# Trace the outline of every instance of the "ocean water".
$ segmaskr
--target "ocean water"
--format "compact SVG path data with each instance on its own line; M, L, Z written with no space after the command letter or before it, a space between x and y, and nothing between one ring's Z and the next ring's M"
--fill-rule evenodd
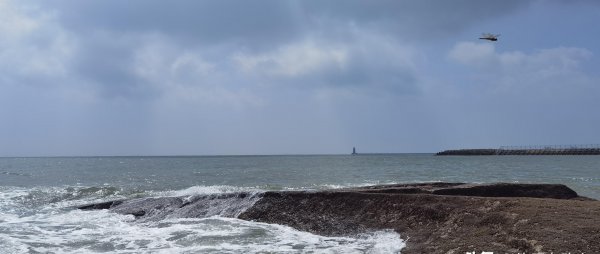
M340 237L319 236L281 225L260 223L241 220L235 217L260 198L259 193L269 190L312 190L383 184L443 181L488 183L493 182L551 183L565 184L584 196L600 199L600 156L479 156L471 157L457 156L439 157L428 154L372 154L368 155L244 156L152 157L63 157L41 158L0 158L0 253L272 253L399 253L405 244L396 232L384 230ZM231 200L215 204L204 218L188 218L171 216L158 220L136 221L132 215L120 215L105 210L83 211L74 208L80 205L117 199L141 197L207 195L239 192L256 193L240 202Z

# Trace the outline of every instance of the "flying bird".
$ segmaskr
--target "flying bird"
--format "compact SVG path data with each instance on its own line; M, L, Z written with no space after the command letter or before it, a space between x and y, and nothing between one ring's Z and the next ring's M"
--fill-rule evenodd
M483 32L482 37L481 37L478 39L493 41L497 41L499 36L501 35L499 34L484 33Z

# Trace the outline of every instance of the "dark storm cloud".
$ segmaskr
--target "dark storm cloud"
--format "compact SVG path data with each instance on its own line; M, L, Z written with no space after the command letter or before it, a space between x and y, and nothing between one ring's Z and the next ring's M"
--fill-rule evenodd
M302 21L297 19L294 14L294 2L271 0L258 2L225 0L217 1L162 1L150 0L110 1L62 1L51 3L44 3L58 10L63 24L70 29L83 33L96 29L133 34L138 33L158 32L179 38L182 43L188 42L206 44L228 42L234 42L254 44L267 44L280 43L282 38L291 38L297 35Z
M342 87L369 87L403 93L418 90L414 59L404 55L397 57L394 46L403 47L402 43L413 43L453 34L477 22L514 11L525 2L521 1L399 1L392 0L376 1L282 1L278 0L258 1L180 1L168 2L155 0L107 1L80 1L62 0L57 2L38 2L47 9L55 11L57 22L78 39L78 52L73 60L73 74L90 83L96 84L100 93L106 96L144 96L157 92L144 83L171 82L163 80L148 80L138 76L135 59L137 48L155 43L156 38L162 38L178 54L190 54L216 65L215 72L226 73L230 76L239 73L236 66L226 60L240 54L257 59L266 55L278 62L273 66L262 62L262 68L285 68L304 61L302 54L311 52L298 52L292 60L283 61L277 58L285 58L286 48L293 48L308 40L314 42L317 53L327 55L341 48L345 55L343 60L330 61L321 59L307 63L307 69L296 75L255 75L261 78L253 81L262 84L282 83L301 84L305 87L325 86ZM220 79L221 85L230 86L247 77L236 77L227 82ZM164 68L155 70L169 76L168 70L176 63L163 63ZM215 83L208 73L202 78L202 82ZM173 61L178 57L173 57L162 61ZM164 54L157 52L158 57Z
M73 71L84 80L98 87L100 95L111 97L130 97L134 94L144 94L151 91L145 90L140 88L142 81L134 75L132 63L133 53L130 48L130 43L120 43L110 40L103 36L96 36L84 39L81 49L73 61Z
M99 95L110 97L144 97L170 90L157 88L184 83L192 86L211 84L236 90L241 79L250 88L259 84L283 83L303 87L367 87L401 93L416 91L418 79L415 66L419 56L396 52L404 50L408 44L454 33L477 22L516 10L524 1L357 1L282 1L278 0L258 1L183 1L167 2L155 0L108 1L82 1L60 0L55 2L39 1L38 17L44 17L37 21L46 24L29 35L25 48L38 45L40 41L57 40L44 27L52 27L68 38L69 45L58 47L56 51L66 48L71 54L62 58L52 56L48 59L59 59L67 77L71 77L74 83L92 84ZM197 75L198 71L192 68L182 71L179 63L182 57L215 66L212 71ZM158 43L164 46L154 48L149 59L155 63L153 79L140 75L140 71L148 73L146 59L140 61L140 48L150 48ZM234 60L240 54L258 63L251 73L242 73ZM37 73L29 73L20 78L35 78ZM255 84L248 82L250 77L254 77ZM312 43L307 50L305 45L307 41ZM180 77L192 77L185 81ZM169 80L160 76L174 78Z
M382 29L391 34L402 37L412 36L425 37L451 34L475 22L479 22L502 15L515 10L529 2L516 0L500 1L483 0L479 1L435 1L431 0L411 1L384 0L380 1L363 1L359 0L339 1L281 1L277 0L259 1L238 1L232 0L210 1L174 1L142 0L120 1L116 0L100 1L80 1L64 0L57 2L41 2L49 7L57 9L65 26L82 32L91 29L100 29L130 33L143 32L160 32L195 42L216 43L227 41L246 43L281 43L318 29L334 31L340 27L325 27L328 26L370 26L374 29Z
M349 22L359 26L363 26L396 36L406 40L415 39L419 40L436 38L451 35L473 24L505 15L522 7L530 2L513 0L505 1L494 1L490 0L476 1L465 0L453 1L437 1L433 0L411 1L400 1L394 0L372 1L351 0L349 1L307 1L303 2L305 10L313 16L322 19L328 19L334 21L338 21L338 25Z

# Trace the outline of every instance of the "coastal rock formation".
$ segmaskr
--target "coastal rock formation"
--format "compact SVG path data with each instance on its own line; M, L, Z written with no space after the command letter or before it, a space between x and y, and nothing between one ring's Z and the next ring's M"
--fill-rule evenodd
M566 186L553 184L490 184L484 185L453 183L428 183L378 186L322 191L267 192L260 194L229 194L194 197L172 197L140 199L112 202L81 207L83 209L100 209L107 208L119 213L132 214L141 220L158 219L170 216L201 217L209 210L216 214L248 220L286 225L305 231L328 236L349 235L372 230L393 229L407 241L402 253L457 253L491 251L495 253L533 253L537 252L572 253L600 253L600 202L579 196ZM220 209L237 204L236 208L226 213L219 213Z
M564 185L560 184L530 184L508 183L482 184L450 183L438 182L440 183L405 184L370 186L365 187L348 189L347 191L371 193L416 193L440 195L469 196L492 197L529 197L542 198L569 199L580 198L576 192ZM346 190L342 189L337 191L346 191Z

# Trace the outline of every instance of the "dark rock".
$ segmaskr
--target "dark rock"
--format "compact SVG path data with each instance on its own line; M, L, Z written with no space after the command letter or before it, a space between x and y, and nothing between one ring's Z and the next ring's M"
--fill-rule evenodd
M158 198L146 198L136 199L125 201L118 205L111 207L110 209L118 213L123 214L134 215L137 219L150 220L159 220L167 217L176 210L184 203L182 198L176 197L162 197Z
M84 210L93 210L108 209L112 207L116 206L124 202L122 201L124 200L118 200L114 201L111 201L100 203L93 204L81 206L77 208L79 209Z
M225 217L236 217L261 198L262 193L230 193L228 194L197 195L182 197L167 197L145 198L134 199L122 201L114 201L88 205L77 207L82 210L105 209L109 209L120 214L133 215L139 220L144 221L154 221L166 218L200 218L218 215Z
M467 252L522 253L550 252L559 253L600 253L600 202L579 196L566 186L557 184L506 184L423 183L387 185L322 191L267 192L259 195L246 193L185 197L169 197L138 199L97 204L79 207L83 209L110 209L121 214L132 214L139 220L155 220L168 217L197 217L210 215L209 211L217 210L219 215L236 216L241 219L286 225L316 234L332 236L350 235L367 231L392 229L399 233L407 244L401 253L463 253Z
M134 211L129 214L136 216L135 217L137 218L145 215L146 213L145 211L141 210L137 211Z
M351 191L371 193L420 194L448 195L459 196L499 197L526 197L541 198L570 199L579 198L576 192L564 185L560 184L530 184L508 183L483 184L447 183L442 182L438 183L403 184L393 185L372 186L339 190L342 191Z
M600 253L600 202L549 198L452 196L448 195L391 193L382 190L409 188L409 186L381 186L374 187L318 192L266 192L262 199L238 217L242 219L287 225L297 229L323 235L349 235L366 231L393 229L405 239L407 244L401 253L462 253L475 251L479 253L486 251L497 253L530 253L534 252L575 253ZM422 185L422 192L432 192L443 185Z
M558 184L523 184L499 183L498 184L480 185L472 185L456 186L452 188L443 188L432 191L432 194L439 195L471 196L490 197L526 197L543 198L566 199L570 199L578 197L576 192L564 185Z

